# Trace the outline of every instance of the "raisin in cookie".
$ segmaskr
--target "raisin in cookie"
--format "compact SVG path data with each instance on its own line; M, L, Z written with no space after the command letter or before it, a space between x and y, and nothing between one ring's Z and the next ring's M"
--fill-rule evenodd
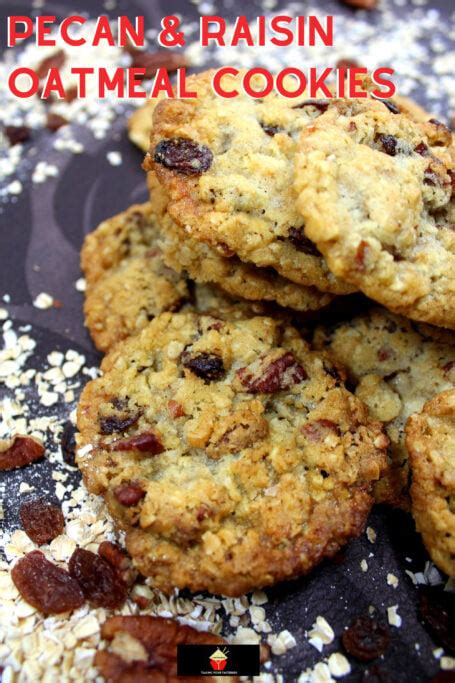
M370 489L385 467L385 449L388 442L379 423L369 421L366 407L346 390L329 363L310 350L294 329L266 316L233 321L189 313L163 313L138 335L117 346L103 361L103 376L85 386L78 409L79 444L78 463L89 491L103 495L114 518L127 530L127 547L138 569L166 593L176 587L234 595L305 573L361 531L373 500Z
M296 208L293 186L293 159L299 133L304 127L330 106L329 100L310 103L303 97L291 99L272 94L259 100L241 94L233 99L223 99L216 96L211 85L214 72L209 71L190 78L188 86L197 91L197 99L172 99L160 101L154 112L151 150L144 163L145 170L154 170L169 195L170 201L168 209L171 216L195 238L207 242L224 254L226 249L236 254L242 260L263 267L272 267L284 277L300 284L335 293L348 293L352 288L334 277L316 248L303 234L303 220ZM224 88L240 90L241 71L238 77L226 76L222 81ZM262 87L262 81L259 76L253 87Z
M438 392L455 387L455 333L421 324L414 324L383 309L376 308L347 322L342 322L334 327L319 327L314 334L313 342L316 349L327 351L332 361L344 367L347 371L349 379L355 386L355 394L368 405L372 418L385 422L387 434L390 440L389 455L389 465L385 475L375 486L375 497L378 502L408 507L409 470L407 453L404 442L404 429L407 418L413 413L420 411L424 403Z
M380 109L370 100L353 102L346 100L338 103L302 132L295 167L295 188L298 195L297 203L305 222L305 233L322 251L332 271L390 309L411 318L455 329L455 201L453 195L454 168L451 159L450 147L451 135L442 124L429 122L421 125L400 114L393 114L384 106Z
M153 204L149 203L132 206L126 211L104 222L92 233L86 237L81 254L81 266L86 276L87 286L84 308L86 324L98 349L105 352L115 343L139 331L156 315L167 310L176 310L190 297L186 279L165 265L158 244L157 212L159 208L158 201Z
M321 292L315 288L296 284L282 277L271 268L261 268L251 264L244 263L233 254L226 251L224 256L210 246L191 237L173 220L167 211L162 211L159 222L160 234L159 246L166 264L176 272L189 275L191 279L203 284L209 283L214 284L233 297L240 297L249 301L259 301L270 302L299 311L308 311L317 310L327 305L334 299L333 295ZM152 200L159 206L166 206L166 193L157 180L155 174L149 172L147 181Z
M406 428L406 444L408 449L412 476L411 496L412 500L412 513L425 544L434 562L451 577L455 579L455 389L441 393L425 404L421 413L410 416Z

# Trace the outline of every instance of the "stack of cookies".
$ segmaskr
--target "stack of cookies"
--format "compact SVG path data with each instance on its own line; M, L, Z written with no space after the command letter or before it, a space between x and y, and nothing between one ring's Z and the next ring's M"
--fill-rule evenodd
M210 71L192 78L198 99L149 102L130 122L130 137L143 148L151 200L105 222L85 240L81 263L87 279L86 322L97 347L106 353L102 376L87 385L79 403L79 464L89 491L103 495L114 519L127 533L127 547L139 570L167 593L175 587L234 595L303 574L361 532L374 501L411 509L431 556L441 569L455 577L455 331L455 148L450 130L408 100L381 101L369 96L354 100L267 97L220 99L212 92ZM225 88L240 91L240 76L226 78Z

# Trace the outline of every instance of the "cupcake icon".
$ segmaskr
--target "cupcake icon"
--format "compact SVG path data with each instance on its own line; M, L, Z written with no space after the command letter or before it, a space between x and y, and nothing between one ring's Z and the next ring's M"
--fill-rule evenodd
M225 669L227 662L228 657L227 656L227 650L222 651L218 647L210 657L210 662L211 666L214 671L221 671Z

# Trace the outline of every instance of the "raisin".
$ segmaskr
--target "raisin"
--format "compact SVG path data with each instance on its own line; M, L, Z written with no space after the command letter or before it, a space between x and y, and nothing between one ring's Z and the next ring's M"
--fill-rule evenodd
M177 652L179 644L211 644L215 647L226 643L222 638L213 634L196 630L189 626L181 624L174 620L146 615L138 616L119 616L109 617L101 627L102 638L107 641L119 640L116 636L128 633L130 646L134 648L135 656L123 659L120 655L121 650L110 651L105 649L98 651L95 657L95 665L103 679L115 683L133 683L133 681L147 683L155 682L177 681Z
M133 567L132 562L125 550L118 545L109 541L103 541L98 548L98 554L113 567L113 568L122 582L129 586L133 584L137 576L137 572Z
M135 505L147 494L140 485L133 482L128 484L123 484L119 486L114 489L114 495L118 502L126 507L130 507Z
M44 455L45 450L43 445L37 439L30 437L19 435L10 440L0 441L0 471L5 470L11 470L25 466L41 459Z
M371 98L379 101L382 102L391 113L396 115L401 113L401 111L398 105L391 100L389 99L383 99L376 97L373 94Z
M48 113L46 121L46 126L50 131L54 132L58 130L69 123L67 119L60 115L55 113Z
M255 373L249 372L247 368L243 368L237 371L237 375L242 385L251 393L273 393L277 391L286 389L295 384L299 383L307 378L307 374L305 370L297 361L292 352L288 352L283 355L268 362L267 358L263 359L259 372Z
M49 542L61 534L64 529L64 518L61 510L58 506L51 504L42 498L29 501L22 504L19 512L22 525L25 531L31 540L38 545L41 545Z
M342 0L343 3L349 6L357 9L372 10L376 8L378 0Z
M222 358L216 354L203 352L193 355L187 351L182 354L182 364L198 377L209 382L219 379L225 375L225 370Z
M264 131L268 136L272 137L283 130L280 126L269 125L261 123L260 125Z
M127 595L127 586L120 578L114 568L102 557L90 551L78 547L73 553L69 561L69 573L79 585L85 597L92 606L110 609L117 609L125 602Z
M71 421L67 421L64 426L61 437L60 446L63 459L67 464L71 466L75 466L76 450L76 442L75 435L76 429Z
M361 683L394 683L394 679L388 671L382 668L375 664L364 672Z
M418 154L422 156L429 156L430 153L429 148L424 142L420 142L414 149L414 151Z
M29 140L31 136L31 131L29 127L25 126L16 126L10 125L4 127L4 132L11 146L15 146L17 144L21 144Z
M70 103L76 99L78 94L78 90L76 86L74 86L65 91L64 98L66 102Z
M447 146L451 144L452 140L452 135L450 130L444 123L434 118L430 118L429 123L433 125L434 133L430 134L431 140L433 146Z
M159 68L164 68L170 73L178 69L186 66L187 62L185 56L181 53L165 50L153 52L147 52L136 50L132 50L132 67L145 69L145 74L138 74L138 78L152 78L156 73Z
M45 614L57 614L79 608L84 602L84 596L78 583L63 569L48 561L41 551L36 550L29 553L19 560L13 568L11 575L13 581L24 600Z
M397 152L397 145L398 141L395 136L382 134L378 134L375 141L379 142L382 147L383 151L387 154L391 156L395 156Z
M377 352L377 356L379 361L383 362L387 360L390 360L390 358L394 357L394 349L389 346L382 346Z
M347 58L343 58L338 60L336 64L336 68L338 69L342 69L360 68L361 65L355 60L353 59Z
M304 425L301 429L302 433L306 436L309 441L314 442L322 441L331 434L340 435L339 427L332 421L325 419L319 419Z
M295 106L294 108L299 109L307 107L312 106L322 113L326 112L329 106L329 100L319 99L312 100L310 99L302 102Z
M423 588L420 593L419 604L420 613L425 624L432 635L444 648L455 653L455 594L433 587L431 588Z
M205 172L211 167L213 159L213 154L209 148L190 139L178 138L172 138L160 141L155 149L154 160L167 168L186 175L199 175Z
M431 186L436 186L440 185L440 179L438 175L431 169L430 165L424 172L424 176L423 180L424 184Z
M152 455L156 455L162 453L165 449L159 436L154 431L149 431L120 440L116 441L109 445L109 449L114 451L125 450L135 450Z
M66 56L63 50L59 50L54 53L40 62L38 66L35 71L39 79L43 79L47 76L49 69L54 68L60 69L64 65L66 60Z
M369 661L378 657L386 651L390 641L390 636L387 628L376 620L368 616L360 616L355 619L349 628L344 631L341 637L343 646L347 653L362 661Z
M115 415L99 418L100 430L102 434L107 435L126 431L128 428L137 423L139 417L139 413L133 414L135 415L119 416Z
M316 247L304 234L304 227L290 227L288 233L288 240L292 243L296 250L304 253L309 255L320 256L320 253Z

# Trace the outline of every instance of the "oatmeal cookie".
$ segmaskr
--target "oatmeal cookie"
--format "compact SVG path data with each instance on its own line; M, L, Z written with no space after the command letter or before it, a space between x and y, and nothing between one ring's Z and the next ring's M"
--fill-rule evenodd
M333 295L321 292L315 288L296 284L282 277L271 268L262 268L242 262L239 258L225 250L224 256L212 247L189 236L171 217L166 210L161 212L159 223L160 233L159 246L166 264L176 272L189 275L191 279L203 284L214 284L233 297L239 297L246 300L270 302L299 311L313 311L325 307L334 299ZM166 193L157 180L155 174L150 172L147 179L148 187L154 202L161 207L166 206Z
M154 585L169 593L176 587L234 595L306 573L324 557L332 556L347 540L361 532L373 499L370 490L385 466L385 449L388 442L379 423L369 421L366 407L344 387L332 365L310 350L294 329L273 318L261 317L232 321L189 313L163 313L138 335L117 346L103 361L103 376L85 386L78 409L79 444L78 463L89 491L103 495L114 518L127 530L127 547L139 571L153 578Z
M454 167L451 155L451 133L442 124L429 122L421 125L400 114L394 114L384 106L380 109L370 101L341 101L303 130L295 160L295 188L298 196L297 204L305 221L305 233L323 253L332 271L393 311L414 319L449 328L455 328L455 200L453 196Z
M425 404L421 413L410 416L406 428L406 444L408 449L412 476L411 496L412 500L412 512L416 525L435 564L451 577L455 579L455 389L441 393Z
M258 100L242 94L232 99L222 99L216 96L211 86L214 70L190 77L188 86L198 91L198 98L189 100L170 99L161 101L154 110L151 149L144 162L145 169L155 171L170 198L168 210L173 219L187 230L192 237L210 244L224 256L226 249L234 253L243 261L262 267L272 267L284 277L299 284L338 294L354 290L333 276L321 255L303 233L303 220L296 208L293 186L293 159L300 131L330 106L330 100L309 101L303 96L292 100L273 94ZM224 88L241 90L241 73L238 77L226 76L222 81ZM259 76L254 85L259 88L263 84Z
M105 352L117 342L139 331L156 315L167 310L177 310L190 297L186 279L166 266L157 243L158 236L157 213L160 208L157 202L132 206L126 211L104 222L92 233L86 237L81 254L81 266L86 278L87 286L84 307L86 324L98 349Z
M385 422L387 434L390 440L389 455L389 465L384 476L375 486L375 497L377 502L408 507L409 470L404 431L406 421L412 413L420 411L425 402L441 391L455 387L455 333L423 324L418 325L378 307L347 322L342 322L334 327L318 327L312 341L316 349L327 351L331 360L347 369L349 381L354 384L356 395L367 404L372 418Z

